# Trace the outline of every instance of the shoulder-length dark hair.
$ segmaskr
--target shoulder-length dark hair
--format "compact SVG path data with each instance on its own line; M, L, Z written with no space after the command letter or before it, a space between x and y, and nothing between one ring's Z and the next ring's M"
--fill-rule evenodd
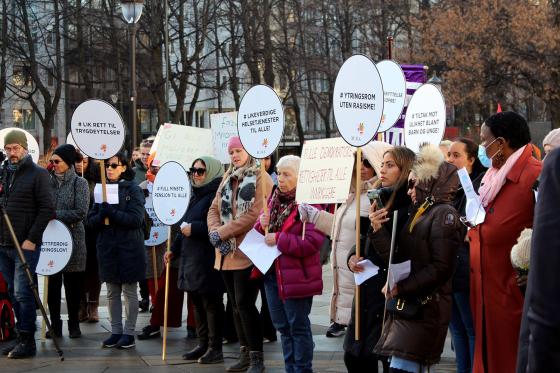
M473 140L464 137L460 137L453 140L456 142L460 142L464 144L467 156L470 159L474 159L474 162L472 166L472 176L474 177L487 170L482 164L478 157L478 151L479 147Z
M113 156L118 158L118 163L119 163L126 166L126 170L120 175L120 179L130 181L134 180L135 172L130 165L130 163L127 157L124 152L123 153L122 151Z

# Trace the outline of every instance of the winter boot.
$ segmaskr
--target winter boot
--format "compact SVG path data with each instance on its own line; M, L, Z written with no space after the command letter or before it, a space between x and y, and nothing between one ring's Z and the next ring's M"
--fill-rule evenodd
M54 333L55 338L61 338L62 336L62 322L59 318L59 320L53 320L55 319L51 320L51 325L52 329L46 332L45 336L47 339L51 339L52 334L50 333Z
M32 357L36 355L36 347L34 333L24 332L20 332L20 342L8 353L8 358L15 359L21 359L29 357Z
M12 341L7 344L2 350L2 355L6 356L21 342L19 333L15 329L16 333L16 338Z
M264 360L264 356L262 351L250 351L250 365L248 370L247 373L262 373L265 371Z
M79 322L73 321L68 321L68 323L69 337L72 339L76 338L80 338L82 334L80 328Z
M241 346L240 350L240 354L239 358L236 363L226 368L227 373L228 372L242 372L247 370L250 364L249 353L249 352L246 346Z
M222 350L220 348L220 350L212 348L208 348L208 349L205 354L198 359L198 363L201 364L215 364L222 363L224 362Z
M88 322L91 323L95 323L99 322L98 306L98 302L91 301L87 303Z
M193 349L184 354L182 357L185 360L197 360L206 353L206 352L208 348L207 344L201 344L203 345L198 345Z

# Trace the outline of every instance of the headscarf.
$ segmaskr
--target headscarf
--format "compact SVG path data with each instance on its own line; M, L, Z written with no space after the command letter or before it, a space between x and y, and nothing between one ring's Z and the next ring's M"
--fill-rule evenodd
M222 163L214 157L208 156L202 156L193 161L192 168L196 162L200 160L205 164L206 170L206 176L204 180L201 184L197 185L193 184L193 188L200 188L205 186L211 182L218 177L222 177L224 173L224 169Z

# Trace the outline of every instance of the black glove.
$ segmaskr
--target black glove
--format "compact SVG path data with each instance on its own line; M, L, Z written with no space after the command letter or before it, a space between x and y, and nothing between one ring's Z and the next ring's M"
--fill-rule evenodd
M106 202L102 202L99 209L99 214L102 219L106 218L107 217L112 217L114 214L114 207L108 203Z

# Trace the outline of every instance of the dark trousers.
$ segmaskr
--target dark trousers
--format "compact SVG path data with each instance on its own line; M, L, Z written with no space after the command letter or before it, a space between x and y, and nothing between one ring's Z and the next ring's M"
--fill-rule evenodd
M377 360L381 358L373 353L369 356L362 356L358 357L345 351L344 360L348 373L359 373L366 372L377 373L379 361L381 361L383 368L383 373L389 372L389 364L386 359L380 360Z
M76 325L79 323L78 316L81 291L83 287L84 272L59 272L59 273L49 276L48 287L48 305L52 322L54 324L60 322L61 302L61 292L62 284L64 284L69 321L69 325Z
M259 290L258 285L249 278L253 267L246 268L248 269L239 270L221 271L228 295L233 307L234 318L234 322L241 346L248 346L251 351L262 351L263 345L263 339L261 323L259 321L260 316L255 304Z
M168 303L168 327L180 327L182 322L182 310L184 298L184 292L177 287L178 269L170 267ZM155 326L163 326L164 320L165 296L165 268L162 275L158 280L158 290L153 300L153 304L154 306L150 320L150 325Z
M149 298L149 290L148 283L146 279L145 279L138 282L139 286L140 294L142 300L150 299Z
M98 303L101 289L101 283L99 279L99 271L97 259L97 254L95 245L92 247L88 247L85 273L84 275L83 288L81 292L81 302L86 303L90 302L93 303Z
M222 350L223 324L224 320L224 310L222 294L200 294L193 292L189 292L188 296L192 301L194 305L196 322L196 328L200 346L208 346L219 351Z

